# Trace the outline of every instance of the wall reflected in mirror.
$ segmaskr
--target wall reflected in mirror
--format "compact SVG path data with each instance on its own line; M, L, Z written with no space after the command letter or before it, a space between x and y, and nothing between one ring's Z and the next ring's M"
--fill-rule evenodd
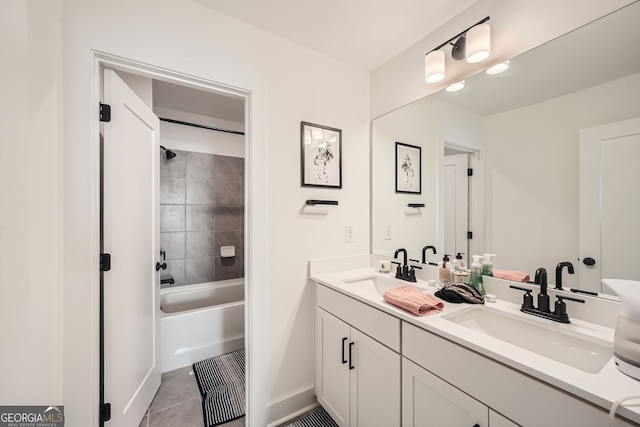
M583 257L593 257L599 267L603 259L602 245L585 253L580 244L588 233L602 233L600 224L581 231L580 196L580 130L640 117L640 25L640 3L635 3L510 60L510 68L503 74L489 75L483 72L468 78L464 89L454 93L441 91L374 120L372 127L372 253L389 256L399 247L407 248L412 259L420 259L424 245L435 245L438 251L435 261L441 260L450 228L451 214L445 210L452 191L445 184L445 146L467 150L474 173L469 182L469 231L474 232L466 255L496 253L494 268L522 271L532 275L539 266L548 269L550 282L554 282L554 271L559 262L569 261L574 265L576 274L563 276L563 287L602 291L591 266L583 264ZM422 147L422 194L416 196L394 193L394 146L397 141ZM625 278L640 280L640 267L619 273ZM425 208L411 211L406 208L407 203L425 203ZM638 191L630 184L619 188L619 192ZM632 255L639 266L640 253ZM612 246L611 240L604 236L608 248ZM639 158L630 160L632 164L640 164Z

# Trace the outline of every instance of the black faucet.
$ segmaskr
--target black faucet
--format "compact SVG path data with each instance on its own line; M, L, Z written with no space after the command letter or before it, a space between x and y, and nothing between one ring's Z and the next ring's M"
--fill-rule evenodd
M426 256L426 252L428 249L432 249L434 256L437 252L436 253L436 249L434 246L428 245L429 246L424 246L422 250L422 262L423 264L427 264ZM436 263L428 262L429 266L430 265L438 266L437 265Z
M416 282L416 276L414 268L422 268L413 266L409 267L407 250L403 248L399 248L401 249L396 249L396 253L392 256L397 259L400 252L402 252L403 258L403 264L398 263L400 262L392 261L393 263L398 265L398 268L396 270L396 279L400 279L412 282Z
M547 293L547 272L545 268L538 268L535 273L534 282L540 286L540 292L538 296L538 311L545 312L550 312L549 305L549 297Z
M557 265L555 272L555 289L560 290L562 290L562 271L564 267L568 267L567 268L569 274L574 274L574 268L571 262L562 262Z
M568 300L576 302L584 303L586 300L560 295L556 295L556 300L553 313L549 308L549 297L547 293L547 273L545 268L538 268L535 274L535 283L540 285L540 292L538 296L538 307L536 308L533 303L533 298L531 294L533 289L510 285L510 288L521 290L525 292L523 302L521 307L521 311L530 314L563 323L570 323L566 310L566 304L563 300Z
M165 279L161 279L161 284L175 284L174 279L171 275L171 277Z

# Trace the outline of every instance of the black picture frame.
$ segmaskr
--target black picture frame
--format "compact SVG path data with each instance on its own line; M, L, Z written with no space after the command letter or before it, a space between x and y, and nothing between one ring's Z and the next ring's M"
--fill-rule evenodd
M311 187L342 188L342 131L339 129L303 121L301 121L301 186L306 187Z
M395 149L395 193L421 194L421 147L400 142L396 142Z

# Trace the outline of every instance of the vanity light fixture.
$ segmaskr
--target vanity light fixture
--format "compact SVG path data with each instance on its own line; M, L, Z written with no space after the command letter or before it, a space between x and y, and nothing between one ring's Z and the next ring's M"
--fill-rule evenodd
M461 80L461 81L452 84L448 86L447 86L445 90L448 92L457 92L461 90L465 87L465 80Z
M490 27L486 22L491 18L487 17L480 21L453 37L426 54L425 59L425 81L428 83L433 83L441 81L445 76L445 52L441 49L450 43L451 47L451 55L454 60L461 60L465 59L469 63L477 63L487 58L490 53Z
M490 75L494 75L499 74L505 71L509 68L509 60L505 61L497 64L490 67L486 70L486 73Z

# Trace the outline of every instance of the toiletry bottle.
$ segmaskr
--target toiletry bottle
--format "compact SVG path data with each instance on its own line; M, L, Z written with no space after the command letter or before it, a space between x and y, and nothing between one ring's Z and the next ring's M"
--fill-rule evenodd
M439 269L439 277L440 281L444 284L448 284L450 281L450 277L451 273L449 269L449 260L450 262L449 256L445 254L442 263L441 267Z
M469 284L477 290L480 294L484 296L486 292L485 291L482 281L482 265L480 259L484 257L477 255L472 255L473 261L471 265L471 274Z
M492 277L493 275L492 261L492 257L496 256L495 254L491 254L485 253L484 256L484 260L482 264L482 275Z
M466 265L464 260L462 256L464 254L460 252L458 252L456 256L456 260L455 269L461 271L466 270Z

